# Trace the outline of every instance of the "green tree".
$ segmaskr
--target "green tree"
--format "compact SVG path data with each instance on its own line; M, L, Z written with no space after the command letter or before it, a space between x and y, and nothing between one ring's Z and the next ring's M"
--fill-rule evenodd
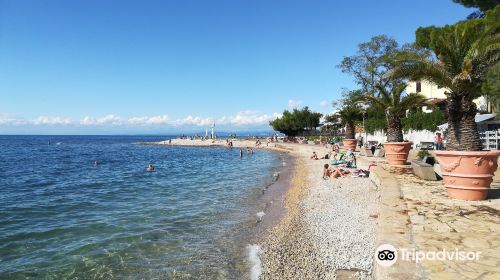
M394 66L390 58L397 53L399 49L397 41L385 35L373 36L370 41L359 44L357 53L354 55L344 57L341 62L337 67L340 68L343 73L347 73L353 75L355 82L361 87L361 91L372 95L376 93L376 85L379 84L385 86L389 83L391 79L385 75Z
M445 122L444 113L440 110L435 110L429 113L426 113L421 110L417 110L409 113L406 118L402 118L403 129L404 131L415 130L423 130L436 131L437 127Z
M302 133L306 130L313 131L319 126L322 115L321 113L313 112L306 106L300 110L299 109L295 109L291 112L287 110L284 110L283 115L279 118L272 121L270 123L274 130L281 132L288 136L296 136Z
M500 0L453 0L453 2L457 3L469 8L477 8L481 10L482 12L486 12L486 11L496 7L496 6L500 4Z
M482 86L482 91L487 97L488 102L491 104L493 111L498 112L500 109L500 78L499 80L500 74L500 62L491 67L487 72L485 81Z
M369 108L367 108L365 115L365 119L364 123L366 132L371 133L372 133L378 130L382 130L386 131L387 129L386 117L385 116L384 108L381 108L372 104Z
M405 77L415 81L423 79L448 89L447 96L447 115L448 121L447 148L453 150L481 150L482 146L475 121L475 117L477 110L473 100L483 94L482 87L490 68L500 60L500 36L498 31L500 26L500 6L487 12L487 16L483 19L470 20L458 23L452 26L445 26L440 28L432 27L416 30L416 43L420 46L432 50L437 59L424 55L410 52L402 53L398 60L398 65L392 73L393 77Z

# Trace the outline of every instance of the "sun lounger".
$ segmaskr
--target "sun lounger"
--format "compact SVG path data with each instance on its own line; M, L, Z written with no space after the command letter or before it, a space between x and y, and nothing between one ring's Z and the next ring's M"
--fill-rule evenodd
M432 142L422 142L424 141L420 142L420 144L417 144L417 148L420 148L422 150L433 150L434 148L434 143Z

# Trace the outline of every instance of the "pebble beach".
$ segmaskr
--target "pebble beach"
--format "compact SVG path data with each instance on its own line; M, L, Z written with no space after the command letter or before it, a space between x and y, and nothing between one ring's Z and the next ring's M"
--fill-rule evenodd
M373 279L373 253L375 249L378 202L377 189L370 179L347 177L322 180L322 166L330 160L311 160L310 156L314 150L318 155L327 154L327 148L319 145L276 143L263 144L259 148L288 153L296 162L290 181L290 187L282 199L286 213L257 243L260 269L256 269L254 260L252 270L259 273L250 275L252 279ZM212 141L208 140L173 139L170 145L191 146L218 146L225 145L225 140ZM234 140L233 144L235 148L242 147L255 147L255 140ZM365 170L367 166L357 166Z

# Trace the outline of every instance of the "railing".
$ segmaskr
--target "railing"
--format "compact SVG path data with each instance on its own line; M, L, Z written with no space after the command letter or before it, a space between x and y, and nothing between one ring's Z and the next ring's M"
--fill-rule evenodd
M485 150L499 150L500 148L500 130L497 130L493 131L488 131L480 132L481 141Z

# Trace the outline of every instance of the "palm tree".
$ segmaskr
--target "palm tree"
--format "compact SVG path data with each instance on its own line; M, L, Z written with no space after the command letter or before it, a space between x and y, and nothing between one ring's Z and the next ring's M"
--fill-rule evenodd
M404 94L406 88L406 84L394 81L393 85L388 88L378 85L376 86L378 90L378 94L376 95L367 94L363 96L363 99L375 106L380 108L384 108L387 122L387 142L403 142L403 136L401 118L405 117L407 111L413 109L425 106L431 107L435 106L422 95L416 93Z
M426 80L447 89L447 114L448 120L447 149L459 151L467 150L478 151L482 149L479 133L475 121L475 117L477 110L473 100L482 94L481 87L486 77L487 71L500 59L500 39L498 15L500 11L500 7L493 11L493 20L471 20L454 25L440 28L433 27L417 30L417 44L432 50L436 55L437 61L421 54L408 52L401 55L398 64L392 73L392 77L405 77L415 81Z
M346 139L355 139L355 122L359 120L362 116L362 113L359 107L355 104L351 104L347 103L334 115L327 116L326 120L330 122L336 122L336 118L340 118L341 125L346 127L346 131L345 136Z

